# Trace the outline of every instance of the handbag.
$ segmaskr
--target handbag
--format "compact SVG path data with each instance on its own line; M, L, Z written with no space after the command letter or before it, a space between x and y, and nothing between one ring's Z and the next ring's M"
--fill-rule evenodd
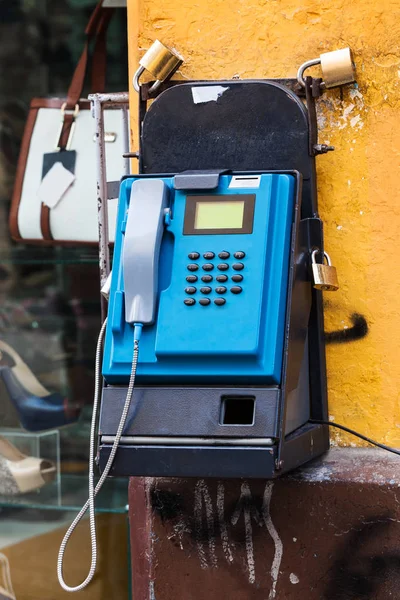
M86 42L72 78L66 98L34 98L31 102L21 146L9 218L11 237L17 241L48 245L69 245L98 243L97 173L96 145L94 136L95 122L91 114L89 101L81 98L88 63L89 45L95 40L92 62L91 90L98 92L104 91L106 64L106 31L114 9L103 8L101 0L92 14L86 29ZM104 116L107 178L112 181L119 180L123 174L124 124L121 110L104 109ZM116 218L117 202L117 198L108 201L108 216L110 241L113 241Z

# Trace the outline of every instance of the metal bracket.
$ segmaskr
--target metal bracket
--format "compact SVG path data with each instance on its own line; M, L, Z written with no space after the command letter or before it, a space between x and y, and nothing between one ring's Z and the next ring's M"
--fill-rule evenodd
M228 172L228 170L221 169L219 170L190 170L184 171L174 176L174 188L177 190L187 190L191 189L208 190L214 189L218 187L220 174L221 175Z

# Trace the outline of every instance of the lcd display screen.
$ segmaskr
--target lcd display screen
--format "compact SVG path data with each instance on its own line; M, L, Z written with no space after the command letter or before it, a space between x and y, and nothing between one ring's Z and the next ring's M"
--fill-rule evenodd
M243 227L244 207L244 201L218 201L214 202L197 202L195 212L194 227L196 230L217 229L239 229Z
M252 233L256 194L237 194L193 195L186 196L186 202L183 231L184 235L214 235L247 234Z

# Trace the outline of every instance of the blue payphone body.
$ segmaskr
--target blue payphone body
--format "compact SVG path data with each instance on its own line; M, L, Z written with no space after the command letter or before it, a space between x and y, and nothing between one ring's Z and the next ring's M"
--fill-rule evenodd
M281 383L289 262L296 182L294 174L270 173L234 174L219 175L215 189L176 189L174 177L128 177L121 183L109 307L109 314L103 362L103 374L108 384L127 384L131 372L133 337L133 322L144 316L145 324L142 331L136 380L137 384L218 384L277 385Z

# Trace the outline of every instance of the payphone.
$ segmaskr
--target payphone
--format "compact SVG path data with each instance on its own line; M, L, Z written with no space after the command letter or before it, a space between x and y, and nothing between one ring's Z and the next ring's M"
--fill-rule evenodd
M155 83L138 85L147 61L137 71L134 84L139 93L140 150L138 175L127 176L121 181L107 323L103 325L96 356L97 372L101 363L101 336L105 332L98 456L102 476L93 490L93 466L91 462L90 498L66 534L60 550L57 575L65 590L80 590L93 578L95 563L94 497L107 475L274 478L323 453L330 446L327 428L327 406L322 289L337 289L335 273L329 264L322 269L324 258L323 230L318 211L314 157L334 149L318 142L315 102L325 88L355 80L349 51L339 51L340 73L336 78L329 54L300 66L297 80L164 81L160 75ZM88 507L91 515L93 555L90 574L82 585L69 589L62 580L62 557L70 535ZM326 80L304 77L307 67L320 63ZM95 416L100 380L97 376L94 411Z
M138 353L135 371L135 401L130 408L113 468L120 474L130 474L274 477L284 466L283 460L278 453L282 427L285 436L312 433L316 447L304 454L323 451L325 440L308 423L311 412L309 372L309 345L308 326L311 308L311 285L307 267L309 261L306 234L301 218L302 176L298 171L239 172L220 170L193 171L173 175L140 175L125 178L121 185L103 362L104 384L100 428L101 443L100 456L111 447L126 398L132 371L133 349L136 341ZM292 461L303 462L302 454L294 450ZM137 460L128 458L134 448Z

